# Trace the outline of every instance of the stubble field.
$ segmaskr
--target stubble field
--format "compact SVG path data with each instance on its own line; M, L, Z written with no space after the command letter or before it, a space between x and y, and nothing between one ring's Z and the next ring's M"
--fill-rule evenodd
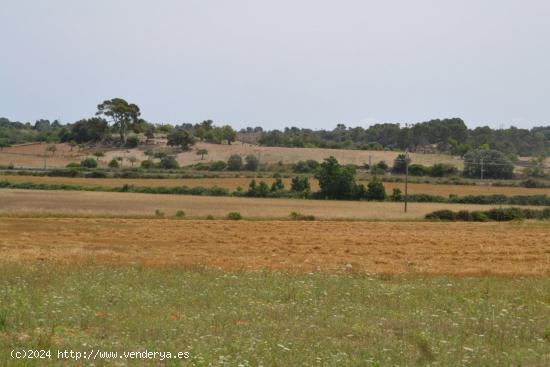
M70 216L153 216L157 208L167 216L174 216L178 210L184 210L188 217L201 218L211 215L217 218L225 217L229 212L240 212L246 219L275 219L288 218L291 212L313 215L319 219L356 220L419 220L432 211L444 209L459 210L486 210L493 207L486 205L435 203L409 203L408 212L403 212L404 203L390 202L379 202L320 200L279 199L201 196L145 194L108 192L27 190L4 189L0 191L0 213L6 215L45 215L52 214Z
M0 246L4 259L23 262L36 261L69 263L90 261L101 264L142 264L148 266L202 266L227 270L288 270L293 271L360 272L390 274L487 275L491 274L510 275L550 275L550 223L445 223L407 222L322 222L197 220L94 218L2 218L0 225Z

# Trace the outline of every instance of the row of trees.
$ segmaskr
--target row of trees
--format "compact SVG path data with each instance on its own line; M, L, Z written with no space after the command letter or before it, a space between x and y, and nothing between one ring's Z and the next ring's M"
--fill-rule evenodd
M104 101L97 106L97 111L94 117L79 120L74 123L63 125L59 121L39 120L33 125L29 123L13 122L5 118L0 118L0 142L3 147L13 144L44 141L51 142L73 142L77 144L102 142L109 143L115 142L112 135L119 135L116 142L120 145L132 147L138 144L137 138L134 134L142 134L148 139L154 138L155 134L167 135L169 145L178 146L187 151L196 141L203 141L220 144L225 143L230 144L236 140L236 132L229 124L220 127L214 126L213 120L206 120L200 123L175 125L150 123L141 118L141 110L136 104L130 103L120 97Z
M359 127L347 127L343 124L338 124L334 130L322 130L302 129L295 127L286 128L282 131L276 130L263 132L259 140L260 144L266 146L339 148L367 149L372 150L394 149L414 151L422 151L434 149L439 152L463 156L466 152L483 146L509 154L522 155L537 155L544 152L550 153L550 127L536 127L529 130L512 127L508 129L492 129L488 127L480 127L469 130L463 120L458 118L432 120L403 127L399 124L386 123L373 125L367 128Z

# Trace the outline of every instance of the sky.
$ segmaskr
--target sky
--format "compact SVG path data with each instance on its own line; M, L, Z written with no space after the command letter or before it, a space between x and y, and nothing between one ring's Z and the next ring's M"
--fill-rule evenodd
M152 122L167 123L198 122L210 118L217 124L228 123L237 128L259 125L271 129L293 126L332 129L337 123L365 127L378 122L415 123L435 118L462 117L470 127L488 125L495 128L514 126L527 128L550 124L550 0L533 0L223 0L0 0L0 116L19 121L34 121L41 118L71 122L94 115L98 102L119 96L140 106L143 118Z

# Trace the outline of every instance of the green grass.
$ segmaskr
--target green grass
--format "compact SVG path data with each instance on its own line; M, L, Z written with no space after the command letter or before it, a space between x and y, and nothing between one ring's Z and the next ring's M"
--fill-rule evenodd
M160 269L87 265L21 265L0 263L0 366L45 365L45 361L19 361L10 359L9 352L14 348L90 350L123 351L147 349L151 351L188 351L191 356L186 365L209 366L391 366L398 365L545 366L550 364L550 278L460 277L389 277L354 274L304 274L253 272L226 272L198 269ZM129 361L129 365L158 365L159 361ZM95 361L95 365L112 365L106 361ZM60 364L54 357L49 363L53 366Z

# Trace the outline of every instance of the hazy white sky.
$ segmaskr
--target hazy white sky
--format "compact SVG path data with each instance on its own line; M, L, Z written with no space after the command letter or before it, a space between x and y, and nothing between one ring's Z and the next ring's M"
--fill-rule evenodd
M60 119L67 123L93 115L97 104L106 98L122 97L139 105L145 119L155 122L196 122L206 119L230 123L237 127L261 125L270 129L292 125L315 128L332 128L338 123L366 126L373 122L415 122L444 117L463 117L470 127L480 125L530 127L550 123L550 1L546 0L291 0L46 0L0 0L0 115L14 120L33 121L39 118Z

